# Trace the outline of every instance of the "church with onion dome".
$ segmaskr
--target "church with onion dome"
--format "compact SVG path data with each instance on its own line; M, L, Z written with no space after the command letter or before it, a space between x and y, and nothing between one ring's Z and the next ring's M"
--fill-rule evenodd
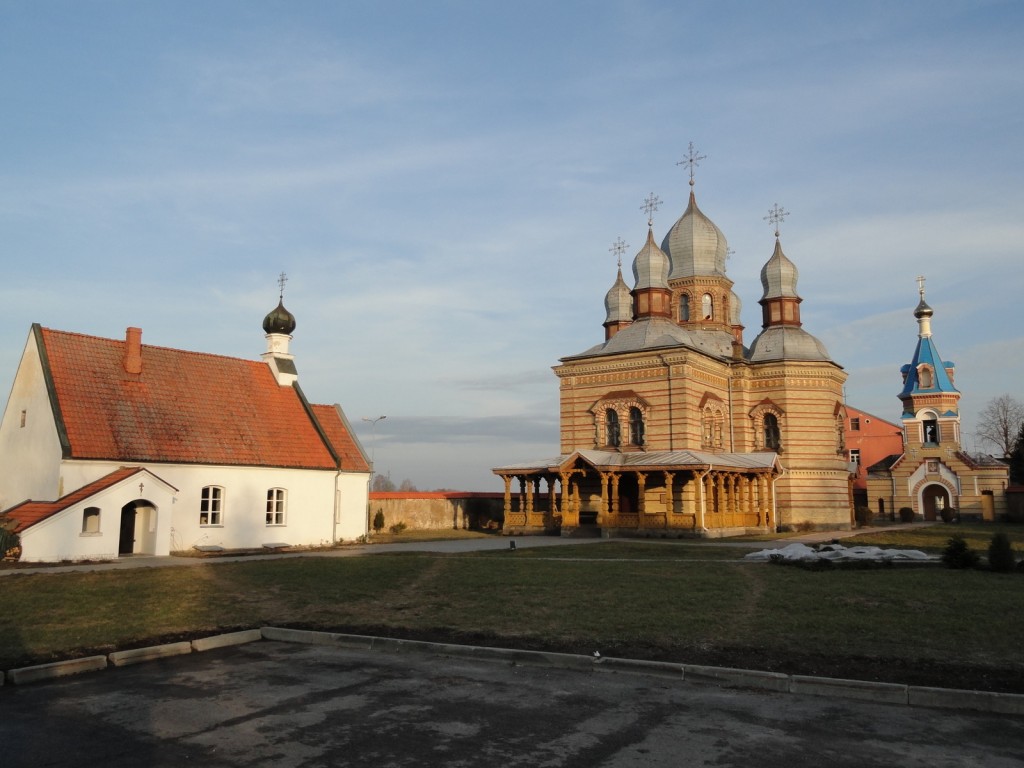
M971 455L961 445L959 401L961 394L954 384L955 364L939 356L932 330L933 310L925 300L924 276L918 278L919 302L914 311L918 327L918 339L910 363L901 366L902 388L898 396L902 406L903 451L885 457L867 467L867 499L876 515L894 517L898 514L905 519L959 521L963 519L994 522L1007 512L1006 491L1009 473L1007 464L987 455Z
M657 245L652 217L660 201L652 194L644 204L649 216L645 243L633 257L631 285L623 278L620 259L625 246L619 239L620 267L604 302L603 341L562 358L554 370L560 386L560 452L557 456L493 469L505 482L505 532L582 532L588 529L610 535L718 537L796 528L845 529L853 523L849 456L844 445L844 371L820 341L802 327L797 267L784 252L777 225L787 213L776 205L766 218L776 225L774 244L760 272L762 328L748 343L744 337L740 299L726 270L728 247L724 233L697 205L693 170L701 158L690 145L690 188L688 204Z
M261 362L142 344L142 328L128 327L123 339L110 339L32 325L0 427L0 525L18 536L17 556L26 561L101 560L195 550L277 550L354 540L366 534L370 465L340 405L309 403L299 385L297 366L288 346L298 323L283 304L283 274L278 305L263 320L267 345Z

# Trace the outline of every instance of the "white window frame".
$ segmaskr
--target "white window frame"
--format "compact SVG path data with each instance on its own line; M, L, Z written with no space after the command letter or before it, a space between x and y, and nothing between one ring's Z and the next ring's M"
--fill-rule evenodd
M224 487L213 485L203 487L201 493L199 526L204 527L223 527L224 500Z
M279 527L287 525L287 489L278 487L268 489L267 493L266 514L266 525L269 527Z

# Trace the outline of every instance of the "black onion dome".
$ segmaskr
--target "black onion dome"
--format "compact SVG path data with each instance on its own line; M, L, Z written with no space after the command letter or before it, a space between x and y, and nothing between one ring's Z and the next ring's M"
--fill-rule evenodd
M263 328L266 334L278 334L291 335L296 326L296 321L294 316L283 305L283 300L281 300L276 308L269 313L265 318L263 322Z

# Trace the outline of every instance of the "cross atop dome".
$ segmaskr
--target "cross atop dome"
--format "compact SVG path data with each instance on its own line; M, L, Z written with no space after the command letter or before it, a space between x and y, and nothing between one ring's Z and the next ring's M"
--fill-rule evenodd
M694 169L700 165L700 161L707 159L707 156L699 154L695 148L693 142L691 141L688 148L688 155L682 160L676 163L676 165L684 165L689 167L689 186L694 187Z
M653 227L653 213L657 211L663 201L652 192L645 198L643 206L641 206L641 210L648 214L648 226Z
M609 249L610 252L616 255L619 267L621 268L622 262L622 255L630 246L619 236Z
M284 287L288 279L286 273L282 271L279 276L277 281L279 286L279 299L283 301L283 293Z
M778 240L780 236L780 226L785 217L791 214L775 203L766 216L762 218L775 228L775 236Z

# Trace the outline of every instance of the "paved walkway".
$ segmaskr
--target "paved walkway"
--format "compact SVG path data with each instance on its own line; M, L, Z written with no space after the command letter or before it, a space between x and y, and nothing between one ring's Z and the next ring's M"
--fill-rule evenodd
M392 653L264 641L32 685L0 688L0 762L6 768L95 765L129 768L198 765L222 768L257 766L345 766L375 768L425 766L531 768L675 768L679 766L718 766L722 768L865 768L903 766L1012 768L1024 764L1024 719L1012 716L914 708L876 702L714 687L660 676L469 659L411 652Z
M548 536L490 536L481 538L467 538L401 543L347 545L333 549L316 551L198 557L160 556L137 555L119 558L115 561L96 563L66 564L25 568L0 569L0 577L16 574L88 572L150 567L192 566L238 562L248 562L303 557L355 557L391 552L428 552L453 554L484 551L509 550L513 541L517 549L525 549L572 545L597 545L614 541L631 541L653 543L677 544L680 540L642 539L567 538ZM921 523L899 524L877 528L869 527L848 531L829 531L815 532L766 541L722 539L712 540L691 540L687 542L711 548L724 547L758 549L779 548L795 542L810 544L822 543L875 532L911 529L930 526L937 523Z

